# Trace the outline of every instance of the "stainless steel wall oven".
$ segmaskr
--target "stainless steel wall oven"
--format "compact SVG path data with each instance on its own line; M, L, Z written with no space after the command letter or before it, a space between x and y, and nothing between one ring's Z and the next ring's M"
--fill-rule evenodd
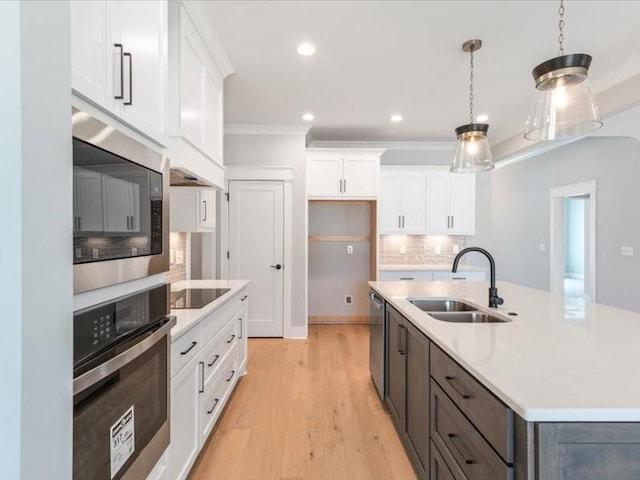
M74 291L76 293L119 283L163 272L169 270L168 240L169 218L169 162L165 157L152 149L84 112L74 108L72 112L73 134L73 229Z
M73 479L86 480L145 479L169 444L170 380L170 330L175 323L175 318L168 315L168 284L147 290L78 312L74 316L74 370L73 459Z

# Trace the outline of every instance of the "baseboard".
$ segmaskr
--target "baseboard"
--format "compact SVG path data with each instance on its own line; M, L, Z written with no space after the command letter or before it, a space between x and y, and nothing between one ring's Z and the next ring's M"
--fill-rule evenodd
M370 318L367 314L366 316L309 316L309 324L367 324L370 322Z

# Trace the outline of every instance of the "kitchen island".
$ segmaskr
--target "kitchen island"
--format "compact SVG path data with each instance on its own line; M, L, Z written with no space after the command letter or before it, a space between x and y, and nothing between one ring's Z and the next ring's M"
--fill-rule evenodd
M370 287L387 301L386 328L386 401L416 469L422 478L484 479L493 478L538 480L565 479L640 479L640 373L637 368L640 333L640 314L596 304L579 305L547 292L502 282L497 285L505 303L498 309L488 309L488 283L484 282L369 282ZM450 298L459 300L510 321L495 323L455 323L438 320L412 304L411 299ZM432 441L421 442L425 433Z

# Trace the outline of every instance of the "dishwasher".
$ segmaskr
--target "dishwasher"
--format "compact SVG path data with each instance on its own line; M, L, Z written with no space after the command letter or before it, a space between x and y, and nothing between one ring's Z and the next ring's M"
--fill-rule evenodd
M369 318L370 330L369 365L372 379L381 399L384 400L385 388L384 382L385 376L384 372L385 344L385 327L384 323L385 315L385 304L383 298L378 295L372 290L369 292L370 314L370 320Z

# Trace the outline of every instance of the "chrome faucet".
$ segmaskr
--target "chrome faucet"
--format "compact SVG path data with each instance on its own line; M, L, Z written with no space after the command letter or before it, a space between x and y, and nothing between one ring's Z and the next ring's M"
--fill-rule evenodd
M473 252L477 252L486 256L490 264L490 277L489 300L489 307L493 308L497 308L498 306L503 304L504 300L498 296L498 291L495 282L495 262L491 254L483 248L477 247L469 247L460 251L456 256L453 263L452 270L453 274L457 272L459 261L466 253Z

